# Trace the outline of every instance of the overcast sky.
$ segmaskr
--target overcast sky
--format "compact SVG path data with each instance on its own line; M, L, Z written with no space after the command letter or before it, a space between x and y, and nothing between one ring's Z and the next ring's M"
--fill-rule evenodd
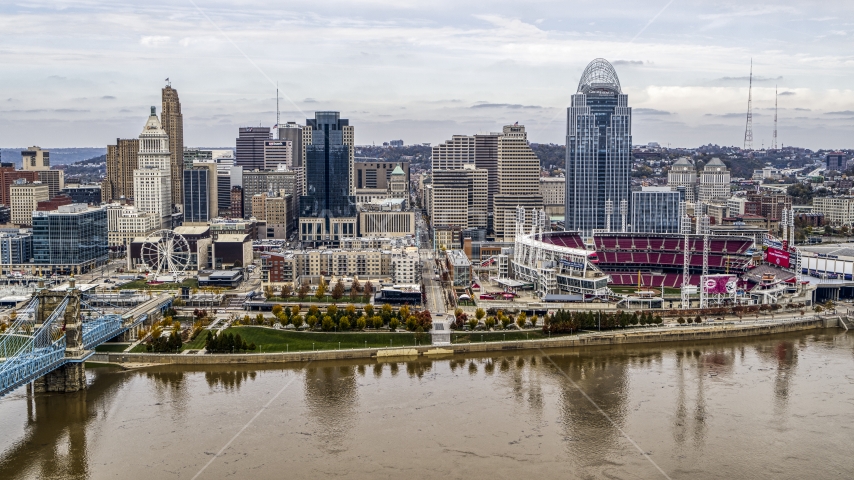
M160 89L168 76L180 95L184 116L185 146L233 146L238 126L274 125L276 81L280 88L281 120L302 122L316 110L337 110L355 126L358 145L401 138L407 143L441 142L452 135L494 131L514 121L526 125L530 141L565 144L566 108L584 67L593 58L604 57L614 64L633 110L633 142L694 146L709 143L741 146L743 142L750 62L753 58L754 145L771 144L775 85L779 88L779 142L813 148L854 148L854 1L711 2L682 0L579 2L569 0L473 2L469 1L325 0L321 2L190 0L152 0L141 2L78 0L11 0L0 3L0 147L17 147L35 144L47 147L99 146L139 134L152 104L160 108Z

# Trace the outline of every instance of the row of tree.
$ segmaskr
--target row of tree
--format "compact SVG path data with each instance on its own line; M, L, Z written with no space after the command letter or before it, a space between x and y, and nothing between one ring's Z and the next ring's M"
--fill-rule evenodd
M248 343L242 338L240 334L233 334L229 332L225 332L217 334L208 330L205 347L208 352L215 353L236 353L248 351L254 351L258 347L253 343Z
M648 312L639 313L637 312L631 313L620 311L615 312L569 311L561 309L546 318L543 327L543 333L572 333L582 329L612 329L640 325L659 325L663 322L661 317Z
M175 329L167 338L158 333L156 338L152 336L152 337L146 344L146 352L158 353L179 352L183 344L179 330ZM152 333L158 332L156 327Z
M301 301L307 298L311 288L309 282L304 280L296 290L291 284L286 283L282 285L277 289L272 286L266 286L264 290L266 300L286 300L295 296ZM333 299L337 301L344 297L346 290L343 280L339 278L330 291L327 283L322 278L320 283L315 290L314 297L319 300L328 295ZM350 299L354 301L361 296L371 296L375 290L373 285L369 280L363 285L354 277L349 293Z
M351 304L341 309L335 304L327 306L324 312L316 305L310 305L304 315L300 306L287 306L275 305L272 310L272 317L259 313L254 318L246 315L240 323L248 325L268 325L272 326L278 323L285 326L290 324L297 328L307 325L311 330L319 328L324 331L340 331L388 328L393 331L402 327L412 331L428 331L432 326L432 317L427 310L417 311L412 310L406 305L395 311L388 303L378 309L369 304L360 309Z

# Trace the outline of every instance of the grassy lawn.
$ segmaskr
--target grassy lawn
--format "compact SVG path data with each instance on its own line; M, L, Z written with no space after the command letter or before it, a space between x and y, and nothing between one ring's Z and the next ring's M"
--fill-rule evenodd
M255 353L295 351L325 350L338 349L340 341L340 349L374 347L386 347L415 346L416 340L416 335L412 333L364 333L360 332L344 333L302 332L283 331L259 327L233 327L225 330L233 334L239 333L247 343L255 343L258 348ZM430 334L423 334L417 345L430 345Z
M487 342L519 340L533 340L537 339L548 338L548 335L544 334L541 329L536 330L520 331L516 330L492 332L482 332L478 331L472 332L468 332L452 333L452 343L472 343Z
M191 340L183 344L181 351L190 350L199 350L204 348L207 335L207 331L203 331L193 340Z
M181 284L165 282L160 284L149 284L144 280L136 280L123 284L117 288L121 290L127 289L146 290L171 290L178 289L183 286L191 288L198 288L198 280L195 278L185 279Z
M97 352L102 352L115 353L122 352L131 344L127 343L122 344L112 343L105 343L96 347L95 350Z
M129 353L146 353L146 344L143 342L138 345L132 349Z

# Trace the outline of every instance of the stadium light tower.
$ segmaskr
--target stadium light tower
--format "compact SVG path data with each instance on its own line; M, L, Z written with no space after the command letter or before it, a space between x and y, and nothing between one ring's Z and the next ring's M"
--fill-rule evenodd
M683 236L683 274L681 292L681 305L683 309L690 309L689 283L690 271L690 242L691 220L687 213L686 203L683 201L680 202L681 224L681 232Z
M613 211L613 200L606 200L605 205L605 210L606 220L605 227L606 231L610 232L611 220L612 215Z
M627 230L627 223L628 207L627 200L624 199L620 201L620 211L622 218L622 231L624 234Z

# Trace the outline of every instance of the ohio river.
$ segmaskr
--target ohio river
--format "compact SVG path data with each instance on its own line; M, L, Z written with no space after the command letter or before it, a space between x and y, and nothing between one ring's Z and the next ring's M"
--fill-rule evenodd
M127 372L110 368L88 369L90 388L81 394L28 395L24 388L0 400L0 479L63 479L322 478L614 478L619 479L854 478L854 336L834 329L761 338L564 351L556 350L426 360L365 362L326 362L280 368L237 367L200 369L163 367Z

